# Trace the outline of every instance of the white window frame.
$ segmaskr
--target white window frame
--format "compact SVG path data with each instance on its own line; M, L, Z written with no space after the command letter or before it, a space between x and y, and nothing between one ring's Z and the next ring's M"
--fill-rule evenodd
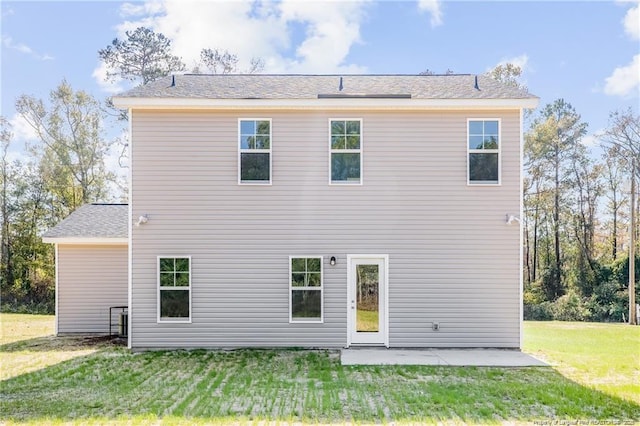
M192 258L188 255L159 255L157 258L156 268L157 282L157 323L192 323ZM161 291L164 289L168 290L173 289L174 291L177 287L161 287L160 282L160 259L169 259L167 258L176 259L189 259L189 285L186 287L182 286L178 289L190 292L189 293L189 318L165 318L161 317Z
M466 141L465 141L467 149L466 161L467 165L467 186L501 186L502 171L502 155L501 150L503 141L502 140L502 124L500 118L487 118L479 117L477 118L467 118L466 127ZM498 125L498 149L470 149L469 144L469 124L473 121L497 121ZM470 165L469 156L474 153L481 154L498 153L498 178L496 182L490 181L470 181Z
M289 323L324 323L324 260L323 256L315 255L291 255L289 258L289 265L288 269L289 273L289 289L288 293L289 301ZM293 318L292 313L292 290L309 290L320 291L321 309L320 319L307 319ZM320 287L301 287L292 285L292 259L303 258L307 259L312 258L320 259Z
M328 123L328 146L329 150L328 173L328 177L329 185L335 186L356 185L363 185L364 177L364 162L363 147L364 143L363 118L329 118ZM360 124L360 145L359 149L333 149L331 139L332 135L331 130L333 121L358 121ZM332 155L335 153L357 153L360 157L360 177L359 181L332 181Z
M238 145L237 164L238 168L237 175L239 185L272 185L273 168L272 163L273 153L272 155L273 142L273 138L272 134L273 130L272 118L238 118ZM242 142L241 123L244 121L269 121L269 149L242 149ZM255 153L253 154L265 153L269 153L269 181L243 181L242 179L241 157L243 153Z

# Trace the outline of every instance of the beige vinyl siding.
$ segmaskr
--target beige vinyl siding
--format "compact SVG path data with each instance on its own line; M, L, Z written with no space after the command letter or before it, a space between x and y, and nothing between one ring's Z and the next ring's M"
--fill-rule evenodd
M127 245L77 245L59 244L57 264L58 268L58 298L57 317L59 334L72 333L96 333L105 334L109 333L109 306L126 306L128 302L128 254Z
M389 339L391 347L518 347L520 339L519 226L505 226L505 213L519 214L520 199L519 111L444 111L386 112L364 111L262 111L242 110L230 112L133 111L132 176L132 215L149 214L149 223L132 229L132 348L274 346L345 347L347 340L347 254L389 254ZM289 324L288 256L310 253L324 256L324 322L320 324ZM192 259L192 324L157 324L156 255L190 255ZM237 183L237 119L255 116L272 118L272 186L244 186ZM500 118L502 167L500 186L471 186L467 184L467 118ZM329 185L329 119L362 118L363 185ZM430 329L433 321L440 322L440 331ZM337 256L337 265L328 265L331 256Z

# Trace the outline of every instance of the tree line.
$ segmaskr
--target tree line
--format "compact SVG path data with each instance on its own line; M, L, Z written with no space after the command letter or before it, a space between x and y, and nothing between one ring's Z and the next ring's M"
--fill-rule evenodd
M631 232L638 234L638 228L630 223L630 210L638 211L639 204L631 205L630 188L631 179L640 177L638 166L640 155L640 117L630 109L610 113L608 127L598 138L603 153L597 158L584 144L588 125L566 100L558 99L538 111L525 135L524 162L526 177L524 181L524 293L525 319L540 319L611 321L629 321L629 266L628 243ZM633 265L638 265L640 259L636 256ZM635 281L639 278L635 267Z
M55 296L54 250L51 244L42 243L41 236L46 230L54 226L83 204L94 202L126 202L127 194L126 184L109 165L121 153L119 160L126 156L127 137L108 137L110 127L120 129L124 134L126 114L114 108L109 99L100 100L83 90L76 90L64 79L45 99L22 95L15 102L16 112L36 136L36 140L27 142L25 153L19 160L10 158L11 147L16 143L11 123L4 117L0 117L0 212L1 230L0 253L0 299L2 310L53 313ZM103 49L98 50L98 58L107 65L106 81L128 80L136 84L145 84L176 72L185 71L186 65L182 59L172 53L171 40L147 28L141 27L133 31L127 31L124 39L115 39ZM248 69L241 69L238 56L222 49L206 48L201 50L200 61L193 65L193 73L259 73L265 66L261 59L251 58Z
M640 163L640 117L632 109L611 112L607 130L598 137L603 154L598 158L584 143L588 125L566 100L558 99L534 112L528 113L524 147L524 209L521 221L524 234L523 267L525 318L609 321L626 321L629 309L628 281L629 260L625 244L631 232L628 213L633 207L628 192L633 169L639 179L638 167L632 167L632 160ZM54 290L54 254L51 245L42 243L41 234L84 203L126 201L126 186L107 165L110 156L121 151L126 157L126 140L109 140L106 126L114 126L127 117L107 100L100 101L85 91L74 89L64 80L45 100L24 95L16 99L16 110L37 136L37 141L28 144L26 160L9 160L9 149L13 141L11 124L0 116L1 155L0 164L0 210L2 225L0 272L0 295L4 309L53 312ZM145 84L187 68L183 60L172 53L171 39L141 26L98 51L98 57L107 67L107 81L127 80L137 84ZM240 69L238 56L225 50L205 48L201 50L200 61L192 66L192 73L256 73L264 70L264 60L252 58L247 69ZM526 89L520 82L522 70L512 63L494 67L487 75L503 83ZM433 74L428 70L420 74Z

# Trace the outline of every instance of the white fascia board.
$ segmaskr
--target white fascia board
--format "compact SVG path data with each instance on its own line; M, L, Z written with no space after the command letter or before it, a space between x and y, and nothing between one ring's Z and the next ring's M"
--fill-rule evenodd
M45 243L61 244L84 245L128 245L128 237L121 238L93 237L43 237L42 240Z
M302 99L219 99L197 98L155 98L113 97L112 101L117 108L146 109L337 109L404 110L427 109L518 109L522 108L529 109L536 108L539 102L539 98L510 99L377 99L348 98Z

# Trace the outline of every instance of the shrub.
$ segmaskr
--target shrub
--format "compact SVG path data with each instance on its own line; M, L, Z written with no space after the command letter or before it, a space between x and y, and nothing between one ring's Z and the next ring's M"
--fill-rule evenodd
M626 318L628 314L628 291L613 279L598 286L588 301L587 304L591 313L590 320L602 322L623 322Z
M553 303L547 301L536 304L529 304L525 303L523 307L523 315L525 320L545 321L554 320Z
M590 312L583 302L579 295L571 290L556 300L553 304L553 316L555 320L564 321L584 321L590 318Z

